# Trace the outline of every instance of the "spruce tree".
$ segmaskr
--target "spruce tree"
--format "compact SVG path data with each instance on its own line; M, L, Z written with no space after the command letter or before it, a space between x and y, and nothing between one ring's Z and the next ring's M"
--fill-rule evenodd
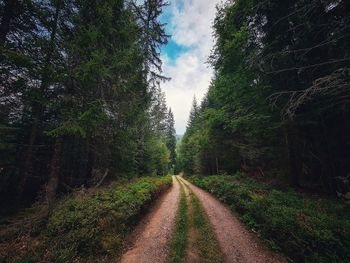
M170 107L168 111L167 117L166 124L167 122L166 131L166 145L170 152L170 160L171 160L170 164L172 168L175 167L176 161L176 134L174 116L172 111Z
M192 105L190 112L189 118L187 123L187 127L186 127L189 132L194 128L197 118L198 118L199 108L196 97L194 95Z

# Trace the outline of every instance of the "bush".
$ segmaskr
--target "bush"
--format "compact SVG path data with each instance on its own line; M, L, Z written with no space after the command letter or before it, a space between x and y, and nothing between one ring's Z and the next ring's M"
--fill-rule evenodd
M348 262L348 257L350 254L350 208L339 200L332 200L303 195L296 192L290 189L285 190L275 189L271 186L263 184L239 174L235 176L190 177L189 180L198 186L212 193L222 201L229 205L239 216L242 221L261 235L273 249L281 252L291 259L297 262Z
M54 209L43 226L39 235L40 241L40 248L36 248L34 256L32 253L19 256L15 262L36 262L41 260L58 262L109 262L112 258L116 258L120 256L123 249L123 240L127 233L131 231L141 216L159 195L163 191L171 185L172 181L171 176L165 177L146 177L134 180L133 182L125 183L114 188L100 190L94 193L79 194L73 197L67 197L58 204Z

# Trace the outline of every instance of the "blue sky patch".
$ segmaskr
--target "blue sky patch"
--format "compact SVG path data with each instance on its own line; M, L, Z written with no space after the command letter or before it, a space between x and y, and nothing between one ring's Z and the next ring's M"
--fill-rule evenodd
M184 10L184 1L175 1L175 5L177 10L180 11L180 12ZM188 1L190 0L186 0Z
M166 95L168 106L172 108L175 116L175 126L178 134L184 134L187 121L191 107L193 95L195 95L199 101L204 97L210 83L212 71L205 63L210 52L210 48L212 40L211 36L212 28L212 22L215 16L215 6L223 0L168 0L172 6L167 6L159 19L161 23L166 24L165 30L168 35L176 35L176 39L168 39L168 44L160 48L161 55L166 58L163 65L164 75L170 77L172 80L160 84L162 89Z
M168 42L169 43L161 48L161 53L171 60L168 62L173 65L175 64L177 58L182 54L189 51L190 49L191 48L179 44L170 37L168 41ZM183 10L184 6L184 1L173 1L172 3L163 10L163 14L161 15L160 20L162 23L167 24L166 28L166 33L170 35L172 35L172 30L173 6L170 5L175 5L175 8L179 11Z
M191 48L181 45L177 44L174 40L170 39L167 45L163 46L161 52L169 58L171 63L174 63L179 56L184 53L189 51L190 49Z

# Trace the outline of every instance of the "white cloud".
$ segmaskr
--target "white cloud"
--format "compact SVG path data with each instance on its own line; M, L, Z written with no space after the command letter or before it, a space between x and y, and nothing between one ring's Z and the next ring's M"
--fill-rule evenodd
M163 74L173 79L161 85L163 90L166 94L168 106L172 108L175 116L176 128L178 134L184 134L189 113L192 103L193 95L200 101L208 89L212 75L212 71L206 62L213 45L212 30L212 25L216 11L215 7L221 0L172 0L170 8L171 15L168 30L172 35L172 40L181 45L189 47L188 51L181 54L175 61L171 61L165 56L163 56Z
M165 92L168 106L172 108L175 116L176 128L178 134L182 134L184 133L190 109L192 105L193 95L199 100L201 100L206 92L212 75L211 70L202 63L198 57L189 52L180 56L176 61L174 65L169 64L165 58L164 71L166 75L172 77L171 81L162 84L162 88Z
M188 1L185 0L184 4L183 9L180 10L176 8L176 4L172 6L173 12L173 20L170 29L173 34L173 39L179 44L187 46L194 46L200 54L209 54L213 43L212 32L212 25L216 10L215 7L219 0L192 0Z

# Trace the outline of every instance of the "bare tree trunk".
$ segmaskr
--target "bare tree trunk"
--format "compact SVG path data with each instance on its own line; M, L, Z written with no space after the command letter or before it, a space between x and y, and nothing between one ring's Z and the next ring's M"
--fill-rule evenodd
M37 103L35 103L33 107L34 109L34 121L31 130L30 137L27 150L24 159L24 166L23 171L19 185L19 196L21 197L25 189L26 184L28 179L32 172L33 147L35 143L37 137L37 133L40 119L45 108L44 106ZM59 18L60 8L56 8L54 19L55 19L50 38L51 45L46 55L45 67L48 67L54 50L53 45L55 40L58 27L58 22ZM40 87L40 91L44 94L49 85L48 79L45 76L42 80Z
M60 175L61 151L62 153L63 138L59 137L55 139L55 142L53 154L51 161L50 168L49 180L46 187L46 199L50 205L54 199L55 200L59 183Z
M29 140L29 144L26 152L24 158L24 166L22 175L20 180L19 187L19 197L21 198L25 190L25 189L28 179L32 173L32 169L33 149L33 145L34 145L37 134L37 132L38 118L35 118L34 123L32 127L30 136Z
M322 115L319 115L321 126L323 136L325 141L324 146L326 148L324 148L327 154L327 161L326 166L331 171L326 171L326 174L328 174L327 183L326 187L329 187L332 192L336 192L335 178L337 175L339 170L336 168L336 164L334 156L329 143L330 141L328 133L327 126L324 119ZM324 173L321 173L321 177L322 175Z
M9 33L12 20L16 17L19 9L18 2L17 0L4 0L5 5L4 8L3 12L1 15L2 17L0 27L0 44L2 45L5 43L7 34Z
M87 168L84 180L85 185L88 185L89 181L92 181L90 180L95 178L93 178L93 174L95 163L95 141L93 138L89 138L88 140L87 138L87 152L88 150L87 159Z
M292 185L296 187L300 187L299 174L299 170L297 164L297 156L296 143L294 140L295 135L294 132L295 128L290 126L292 126L293 125L288 123L285 128L285 139L286 145L288 152L288 157L290 168L290 181Z
M218 163L218 159L217 155L215 159L216 165L216 174L219 175L219 167Z

